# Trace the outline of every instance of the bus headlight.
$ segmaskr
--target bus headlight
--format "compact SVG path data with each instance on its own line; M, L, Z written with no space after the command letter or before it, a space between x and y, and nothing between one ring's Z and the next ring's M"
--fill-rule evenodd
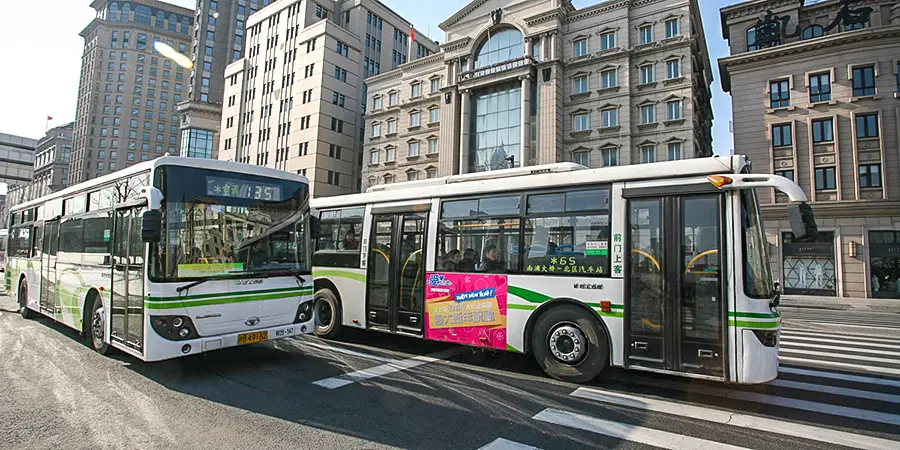
M301 303L298 309L294 323L303 323L309 321L312 317L312 301L308 301Z
M166 339L174 341L193 339L199 336L190 318L185 316L151 316L150 320L152 329L160 336Z

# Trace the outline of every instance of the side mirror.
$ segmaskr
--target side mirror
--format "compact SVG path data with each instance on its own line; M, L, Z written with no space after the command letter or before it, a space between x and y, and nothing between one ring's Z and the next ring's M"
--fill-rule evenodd
M310 239L315 240L319 239L321 235L321 226L319 218L314 216L310 215L309 219L310 227Z
M147 210L142 215L142 224L141 233L142 241L146 243L157 243L161 240L162 234L162 213L158 210Z
M813 241L817 238L818 230L812 209L807 203L796 203L788 206L788 215L792 232L796 241Z

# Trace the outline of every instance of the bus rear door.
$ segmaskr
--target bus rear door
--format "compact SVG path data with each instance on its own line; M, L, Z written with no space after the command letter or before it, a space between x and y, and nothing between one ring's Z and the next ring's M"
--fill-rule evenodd
M634 189L632 194L638 194L628 200L628 243L630 255L627 265L625 311L627 334L627 364L631 367L687 373L723 378L726 358L725 293L723 285L724 195L719 193L703 193L668 196L661 196L659 189L647 189L641 197L641 189Z

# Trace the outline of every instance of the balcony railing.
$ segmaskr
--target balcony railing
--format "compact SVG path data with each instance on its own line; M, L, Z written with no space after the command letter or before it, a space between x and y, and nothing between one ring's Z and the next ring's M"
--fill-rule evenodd
M457 82L461 82L499 73L528 65L533 63L533 58L530 56L523 56L518 58L496 63L492 65L478 68L457 74Z

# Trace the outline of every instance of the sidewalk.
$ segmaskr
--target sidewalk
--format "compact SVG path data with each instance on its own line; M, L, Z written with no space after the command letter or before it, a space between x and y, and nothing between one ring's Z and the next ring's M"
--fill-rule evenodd
M800 296L792 295L782 295L780 306L787 307L816 309L866 311L892 313L900 314L900 299L861 298L847 297Z

